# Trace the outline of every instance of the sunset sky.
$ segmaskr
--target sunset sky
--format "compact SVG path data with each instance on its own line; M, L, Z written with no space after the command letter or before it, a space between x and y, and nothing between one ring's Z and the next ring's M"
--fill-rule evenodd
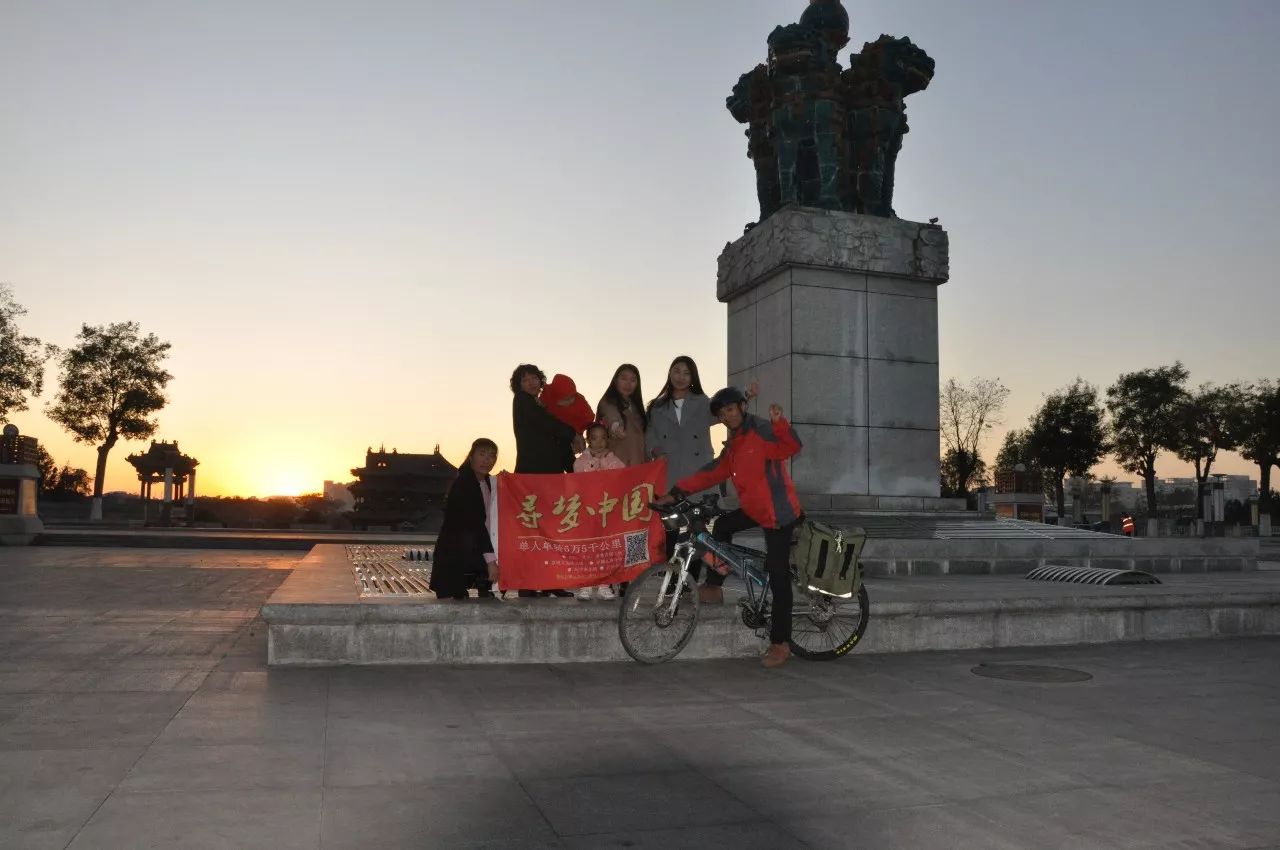
M133 320L172 343L170 399L157 432L200 460L201 493L259 495L318 491L324 479L347 480L369 445L427 453L438 443L455 464L475 436L495 438L505 466L514 463L508 376L519 361L572 375L594 404L619 362L638 363L647 397L657 393L673 355L693 355L711 392L726 379L725 307L715 300L715 257L757 212L744 135L722 105L738 75L763 59L768 31L799 16L804 0L538 0L371 2L204 0L91 2L0 0L0 275L28 311L22 330L66 347L82 324ZM856 46L883 33L909 36L937 60L934 84L909 101L911 129L898 163L897 212L906 219L938 217L951 235L951 280L940 290L941 378L999 377L1012 391L1004 422L1021 426L1044 395L1079 376L1104 388L1121 372L1183 360L1195 383L1280 376L1280 168L1275 155L1280 134L1280 5L1272 0L1075 2L847 0ZM45 395L13 420L63 461L92 470L95 456L41 414L57 386L51 363ZM136 488L124 457L146 443L121 443L108 465L107 490ZM1189 474L1170 456L1157 463L1160 475ZM1257 472L1231 455L1217 471Z

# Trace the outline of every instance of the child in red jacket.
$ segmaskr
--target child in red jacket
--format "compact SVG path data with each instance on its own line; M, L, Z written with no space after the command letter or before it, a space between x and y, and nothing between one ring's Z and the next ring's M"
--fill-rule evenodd
M557 419L573 428L577 434L581 434L596 418L590 405L582 395L577 392L575 382L566 375L556 374L551 381L542 389L540 400L547 411Z

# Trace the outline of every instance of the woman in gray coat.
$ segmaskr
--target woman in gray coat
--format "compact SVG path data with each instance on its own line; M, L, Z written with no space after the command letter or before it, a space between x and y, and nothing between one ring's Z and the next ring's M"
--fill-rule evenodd
M649 458L665 457L667 462L666 492L676 482L711 462L714 458L709 429L719 421L710 411L708 398L703 391L696 364L690 357L682 355L675 358L669 367L668 378L661 392L650 403L648 409L649 424L646 433L646 451Z
M719 418L710 412L710 400L703 390L696 364L689 356L681 355L672 360L666 383L658 396L653 399L648 408L648 427L646 433L646 451L650 458L665 457L667 461L667 491L678 481L712 462L716 456L711 444L710 427L719 423ZM674 550L675 535L668 535L666 555L669 560ZM749 399L758 394L754 381L745 394ZM692 570L696 581L701 571L701 564L695 564Z

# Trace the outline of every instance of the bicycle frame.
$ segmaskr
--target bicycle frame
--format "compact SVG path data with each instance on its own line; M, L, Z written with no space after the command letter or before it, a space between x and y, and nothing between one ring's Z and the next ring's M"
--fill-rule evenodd
M695 558L700 558L703 552L709 552L728 564L742 575L747 595L747 606L758 615L768 603L770 594L769 575L763 568L765 553L749 548L715 540L709 532L701 531L691 538L677 543L671 561L680 567L675 576L676 585L682 584L690 571ZM667 578L659 591L666 595L671 578ZM672 614L675 609L677 602L673 597L672 604Z

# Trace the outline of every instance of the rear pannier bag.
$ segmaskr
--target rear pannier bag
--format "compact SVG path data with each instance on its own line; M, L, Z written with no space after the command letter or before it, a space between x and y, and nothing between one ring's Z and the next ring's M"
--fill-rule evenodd
M842 529L812 520L805 520L796 528L791 549L791 563L795 566L800 585L804 588L818 591L835 597L849 597L857 593L861 582L861 567L858 560L866 538L863 528Z

